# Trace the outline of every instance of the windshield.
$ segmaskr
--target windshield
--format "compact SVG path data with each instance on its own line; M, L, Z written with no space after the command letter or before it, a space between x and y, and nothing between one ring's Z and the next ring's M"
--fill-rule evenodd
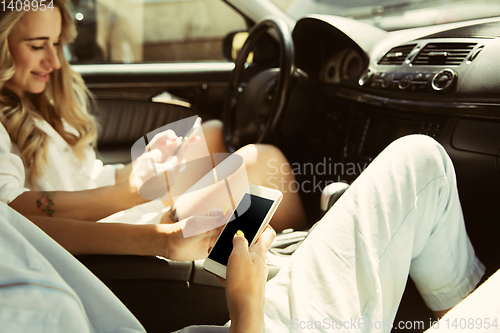
M500 1L496 0L271 0L296 20L310 14L325 14L343 16L366 22L388 31L446 23L491 17L500 16Z

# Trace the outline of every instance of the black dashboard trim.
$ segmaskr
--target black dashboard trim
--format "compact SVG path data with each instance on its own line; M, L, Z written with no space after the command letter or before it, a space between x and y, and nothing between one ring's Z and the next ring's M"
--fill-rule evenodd
M434 115L455 116L481 119L496 120L500 120L500 103L469 103L426 101L420 101L390 98L357 91L341 87L335 87L333 94L336 97L345 99L374 106L380 106L412 112L423 113L428 113Z

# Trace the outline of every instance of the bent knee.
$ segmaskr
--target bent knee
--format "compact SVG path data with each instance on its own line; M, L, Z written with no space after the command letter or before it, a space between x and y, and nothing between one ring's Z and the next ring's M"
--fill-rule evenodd
M401 160L406 160L410 163L413 163L427 170L434 168L442 169L451 163L451 160L446 151L441 144L432 138L426 135L417 134L413 134L398 139L391 143L384 151L387 154L395 156Z
M223 125L221 121L216 119L212 119L202 123L202 129L205 136L205 137L209 137L218 136L222 137Z
M255 164L264 163L270 160L276 160L281 161L286 159L281 151L281 150L274 146L269 144L249 144L239 149L236 153L243 157L247 166L250 164Z
M218 153L223 153L227 152L226 149L223 138L223 123L219 120L213 119L215 120L208 120L202 124L202 128L205 141L209 150L211 154Z
M400 138L392 142L386 149L394 153L399 153L403 154L408 152L413 155L423 155L431 154L440 153L438 154L446 153L444 149L439 142L430 137L426 135L418 134L412 134Z

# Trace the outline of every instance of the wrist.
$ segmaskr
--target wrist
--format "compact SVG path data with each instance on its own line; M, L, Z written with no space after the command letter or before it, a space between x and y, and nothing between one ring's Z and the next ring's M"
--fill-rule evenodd
M115 183L119 183L127 181L131 175L132 169L132 164L130 163L126 165L117 165L115 168Z
M264 332L264 301L258 300L254 297L249 297L243 296L236 302L228 303L229 311L231 322L231 326L230 333L245 332Z
M169 236L171 233L171 225L167 224L157 224L153 225L154 229L154 233L151 242L151 250L150 248L151 254L155 256L157 255L161 256L165 258L169 258Z

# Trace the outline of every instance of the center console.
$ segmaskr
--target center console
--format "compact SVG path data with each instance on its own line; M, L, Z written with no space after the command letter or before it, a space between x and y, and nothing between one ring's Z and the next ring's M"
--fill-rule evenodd
M346 140L344 147L344 157L350 159L370 161L374 158L388 145L397 138L411 134L423 134L438 139L446 119L442 117L423 114L412 113L396 114L372 107L363 107L355 111L352 117L347 131Z

